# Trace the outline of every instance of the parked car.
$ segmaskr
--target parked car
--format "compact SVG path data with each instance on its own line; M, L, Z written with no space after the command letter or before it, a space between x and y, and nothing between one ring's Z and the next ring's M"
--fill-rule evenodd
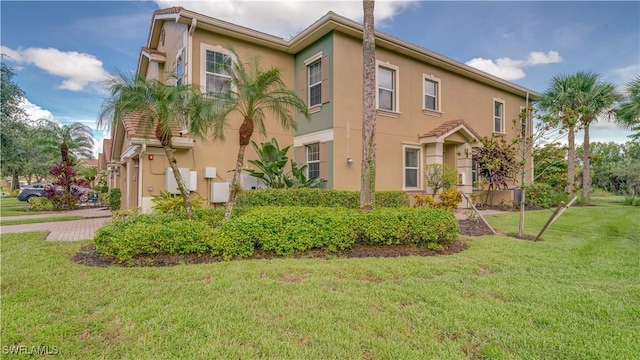
M21 190L17 197L18 201L24 201L29 202L32 198L37 197L48 197L48 196L45 190L48 186L52 186L52 183L48 182L44 182L40 183L36 183L28 185L21 187Z
M47 187L53 186L53 183L35 183L28 186L24 186L21 191L17 197L18 201L24 201L29 202L32 198L37 197L46 197L47 199L48 195L46 191ZM86 202L90 199L90 195L93 191L89 188L76 185L71 185L70 191L72 195L77 196L81 202ZM56 190L59 194L63 194L65 192L59 185Z

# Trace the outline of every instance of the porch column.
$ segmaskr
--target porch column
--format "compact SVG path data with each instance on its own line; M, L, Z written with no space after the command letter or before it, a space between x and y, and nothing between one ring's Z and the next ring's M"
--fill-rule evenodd
M472 177L472 150L470 144L464 143L456 146L456 157L457 170L459 175L459 179L458 190L465 194L471 194L473 190Z
M443 164L443 142L436 142L434 143L428 143L426 146L426 165L433 164Z

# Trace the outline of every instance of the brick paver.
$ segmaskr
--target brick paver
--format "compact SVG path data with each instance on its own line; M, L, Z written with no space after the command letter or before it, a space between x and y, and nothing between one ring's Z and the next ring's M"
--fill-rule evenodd
M29 224L12 225L0 227L0 234L11 233L37 231L49 231L46 241L76 241L93 239L95 235L96 230L111 218L111 213L108 208L85 208L83 209L68 211L61 213L34 215L3 217L3 220L31 218L38 217L43 218L50 217L73 216L84 216L85 220L78 220Z

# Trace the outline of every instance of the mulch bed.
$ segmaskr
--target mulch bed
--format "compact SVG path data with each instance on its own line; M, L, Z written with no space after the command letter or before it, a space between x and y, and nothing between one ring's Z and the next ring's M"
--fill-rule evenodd
M394 245L376 246L356 244L350 249L337 253L332 253L321 250L311 250L294 256L294 258L355 258L378 257L423 256L450 255L463 251L466 247L463 239L457 239L443 250L432 250L420 247L403 245ZM98 256L95 245L85 245L71 259L78 264L97 267L118 266L154 267L174 266L181 264L195 264L210 263L222 261L220 257L207 254L199 255L166 255L142 256L134 258L130 263L125 265L117 262L114 258ZM487 226L483 223L470 220L459 220L461 235L474 236L493 235ZM251 259L268 259L277 257L267 252L257 250Z

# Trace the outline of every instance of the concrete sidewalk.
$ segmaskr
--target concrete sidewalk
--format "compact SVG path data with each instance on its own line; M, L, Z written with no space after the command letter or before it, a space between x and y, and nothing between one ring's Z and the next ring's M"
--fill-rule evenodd
M111 219L111 212L108 208L102 207L87 207L80 209L57 213L35 215L15 216L8 216L1 218L4 220L15 220L29 218L41 218L71 216L84 216L85 220L78 220L15 225L4 226L0 227L0 234L37 231L49 231L46 241L76 241L93 239L98 228Z

